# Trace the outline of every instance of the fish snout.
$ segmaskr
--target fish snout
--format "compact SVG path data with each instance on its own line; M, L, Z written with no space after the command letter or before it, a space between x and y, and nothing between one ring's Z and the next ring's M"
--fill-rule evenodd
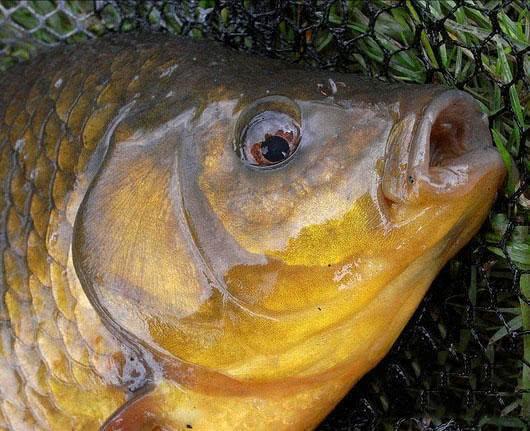
M500 156L492 144L487 116L480 111L478 103L468 94L458 90L447 90L435 96L423 109L419 118L412 115L406 116L398 124L390 136L382 184L383 192L386 198L394 202L413 201L436 196L452 196L468 193L484 176L489 176L497 188L504 176L504 166Z

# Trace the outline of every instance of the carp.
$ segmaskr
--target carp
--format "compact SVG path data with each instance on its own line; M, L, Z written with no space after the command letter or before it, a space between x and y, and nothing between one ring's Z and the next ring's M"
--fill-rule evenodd
M120 35L52 50L5 72L0 81L0 429L25 430L313 430L349 389L387 354L442 266L473 237L485 220L504 175L503 162L492 145L486 117L469 94L437 85L389 84L337 72L309 70L272 59L250 57L214 43L159 35Z

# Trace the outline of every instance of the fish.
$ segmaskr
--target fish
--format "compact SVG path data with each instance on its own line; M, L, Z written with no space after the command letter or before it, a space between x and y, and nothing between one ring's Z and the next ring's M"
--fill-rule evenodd
M126 34L58 47L10 69L0 79L0 430L314 430L346 393L385 356L415 311L437 273L481 228L506 174L502 161L492 143L487 118L470 94L439 85L392 84L339 72L319 70L240 53L215 43L158 34Z

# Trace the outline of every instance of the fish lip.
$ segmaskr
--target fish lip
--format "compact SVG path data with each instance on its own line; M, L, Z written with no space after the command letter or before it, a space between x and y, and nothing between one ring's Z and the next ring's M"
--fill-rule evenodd
M476 129L481 139L464 139L460 142L464 145L464 150L468 151L490 147L492 142L489 127L487 115L481 112L478 104L472 96L460 90L447 90L433 99L424 109L421 120L418 122L409 158L409 174L414 173L416 169L428 170L431 159L431 151L432 147L430 138L433 127L447 109L452 106L460 111L464 120L469 120L477 122L483 126Z
M413 201L426 192L433 194L441 194L468 189L475 180L493 169L503 169L499 164L500 158L492 144L487 115L481 112L478 102L470 95L462 91L449 89L435 95L423 108L419 117L408 115L401 120L410 122L404 138L411 137L408 149L408 155L401 155L402 165L399 170L394 165L388 170L386 164L383 174L383 193L388 200L395 202ZM397 150L404 151L404 146L401 142L388 150L387 157L393 157L392 152ZM444 159L440 162L436 153L432 152L432 148L447 152ZM448 132L444 136L444 127Z

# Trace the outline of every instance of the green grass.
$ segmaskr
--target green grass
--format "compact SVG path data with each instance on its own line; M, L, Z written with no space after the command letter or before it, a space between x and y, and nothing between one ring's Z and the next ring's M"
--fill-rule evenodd
M528 3L518 0L503 4L498 0L469 0L464 2L423 0L395 2L377 0L371 2L372 9L378 11L375 21L364 2L352 0L333 3L316 15L300 2L286 2L282 8L285 19L279 20L272 42L263 42L257 29L246 34L241 29L241 11L227 3L220 7L214 0L201 0L192 8L185 0L180 7L167 2L144 2L134 5L123 2L121 10L109 3L95 13L91 1L67 1L61 10L50 0L29 1L23 8L13 1L0 0L4 13L0 12L0 72L18 61L29 59L40 47L62 42L73 43L110 32L126 32L139 28L141 22L150 29L189 34L193 37L213 37L222 33L233 46L261 51L267 43L274 55L293 61L303 61L319 66L325 65L326 59L337 59L336 66L341 69L397 82L435 82L462 89L473 95L489 118L494 143L501 155L508 171L508 177L489 224L480 237L487 243L487 274L491 284L514 281L519 284L521 299L513 293L503 295L494 311L477 312L477 325L486 325L482 330L489 335L488 355L502 360L498 347L516 332L530 330L530 308L521 298L530 298L530 276L523 272L530 269L530 243L528 228L530 200L517 193L530 165L527 155L530 118L530 97L528 92L530 69L530 13ZM509 404L497 415L490 415L481 419L479 426L516 429L524 429L520 417L530 413L530 367L510 364L519 377L520 399ZM468 299L474 308L490 300L486 282L478 277L474 276L469 279ZM525 360L530 364L530 335L525 335L523 343ZM256 1L244 0L242 8L247 14L255 10ZM334 34L338 28L343 39L352 41L348 47L340 44ZM463 334L461 346L464 351L470 338ZM475 419L467 417L460 419L471 424ZM462 263L456 258L451 265ZM213 18L205 25L205 18Z

